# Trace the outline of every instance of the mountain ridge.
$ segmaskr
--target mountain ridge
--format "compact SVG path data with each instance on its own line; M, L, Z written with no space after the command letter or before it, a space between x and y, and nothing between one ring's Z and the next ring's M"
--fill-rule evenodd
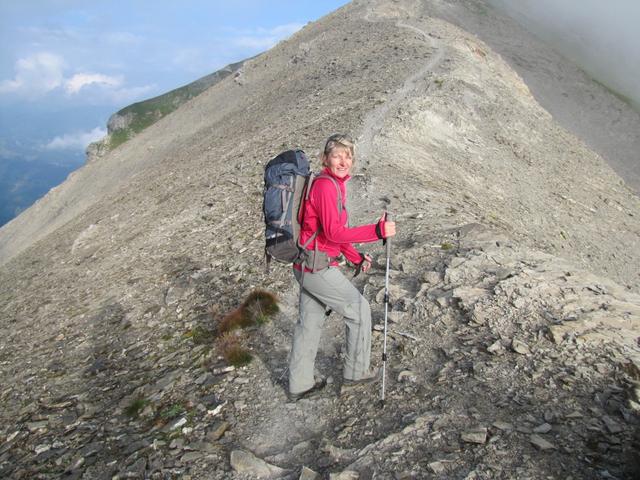
M121 109L112 115L107 122L107 136L99 141L88 145L86 153L88 163L94 161L134 136L138 133L173 111L181 105L200 94L204 91L238 70L246 60L242 60L230 64L212 73L202 77L188 84L152 98L137 102Z

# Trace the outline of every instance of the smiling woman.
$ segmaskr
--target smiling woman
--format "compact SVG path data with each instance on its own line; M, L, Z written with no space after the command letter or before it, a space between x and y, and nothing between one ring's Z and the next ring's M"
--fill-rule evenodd
M378 371L370 367L371 339L371 316L369 303L342 273L339 268L339 258L343 256L356 267L356 276L360 271L367 272L371 266L372 257L355 249L352 243L370 243L393 236L396 231L395 223L387 221L385 215L376 223L350 228L345 203L347 191L346 186L354 162L355 148L353 141L346 135L337 134L331 136L326 142L321 158L324 168L312 183L308 199L304 201L299 244L306 245L304 261L294 265L294 274L300 285L299 318L295 328L289 364L289 400L297 401L322 389L326 384L325 380L314 378L314 365L326 312L333 310L344 317L347 338L343 372L344 384L371 383L379 378Z

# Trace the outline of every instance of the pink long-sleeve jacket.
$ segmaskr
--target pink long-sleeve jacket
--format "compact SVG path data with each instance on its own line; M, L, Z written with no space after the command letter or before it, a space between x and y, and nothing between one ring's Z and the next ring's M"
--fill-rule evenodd
M334 175L326 168L320 173L333 177L340 189L343 206L341 214L338 209L338 196L334 182L327 178L317 177L313 182L308 200L303 204L302 221L299 244L304 245L314 233L318 231L316 239L312 240L306 248L314 251L317 242L318 251L326 252L331 259L330 265L338 265L338 258L342 253L347 260L356 265L362 263L362 256L352 244L373 242L384 238L384 222L352 227L348 227L348 214L345 207L346 193L346 183L351 177L340 178ZM297 269L301 269L301 265L293 265Z

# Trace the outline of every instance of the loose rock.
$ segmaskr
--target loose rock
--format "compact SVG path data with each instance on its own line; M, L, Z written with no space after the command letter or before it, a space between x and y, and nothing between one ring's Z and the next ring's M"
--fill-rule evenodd
M232 468L239 473L247 473L262 478L269 478L284 474L285 470L274 465L268 464L268 463L249 452L240 450L235 450L231 452L230 461Z
M557 447L551 443L538 435L534 434L530 436L530 440L533 445L537 448L541 450L547 450L554 449Z
M528 345L521 341L515 338L514 338L511 345L514 352L515 352L522 355L529 355L532 353L531 352Z
M477 428L479 429L470 430L463 432L461 436L462 440L469 443L483 444L486 443L487 437L487 428Z
M300 480L318 480L320 479L320 475L316 472L312 470L305 466L302 469L299 479Z

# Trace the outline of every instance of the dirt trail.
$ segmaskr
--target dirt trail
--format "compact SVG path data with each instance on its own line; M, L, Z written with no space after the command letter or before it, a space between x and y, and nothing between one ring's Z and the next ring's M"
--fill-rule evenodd
M419 82L439 65L443 59L445 50L441 43L418 27L398 21L396 26L413 31L421 35L434 51L433 56L417 71L406 79L402 87L385 99L380 106L370 111L365 118L361 128L356 137L357 139L358 157L363 166L368 166L371 162L371 157L375 155L374 143L377 136L381 134L385 119L407 96L411 92L415 90ZM365 20L373 23L377 22L372 17L371 11L365 15Z

